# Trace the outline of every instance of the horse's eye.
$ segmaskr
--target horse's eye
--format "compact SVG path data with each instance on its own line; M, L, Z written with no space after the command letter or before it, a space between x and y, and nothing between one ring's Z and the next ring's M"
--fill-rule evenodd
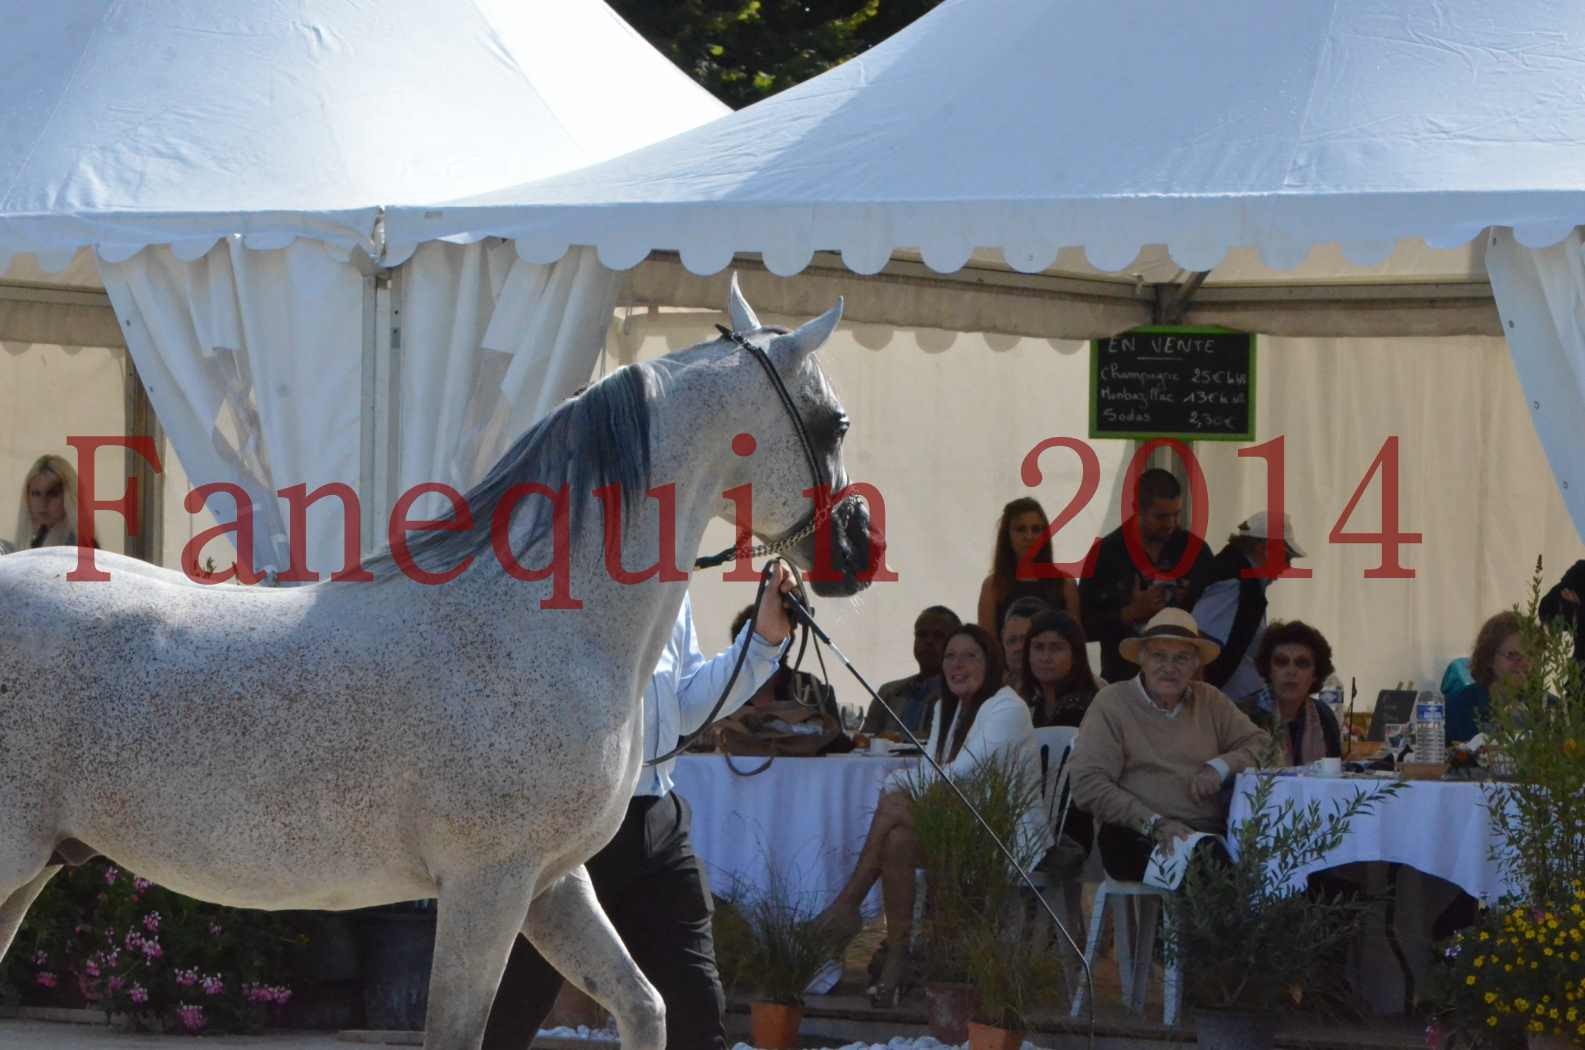
M850 419L846 415L842 415L837 418L835 429L836 433L839 437L846 435L850 428Z

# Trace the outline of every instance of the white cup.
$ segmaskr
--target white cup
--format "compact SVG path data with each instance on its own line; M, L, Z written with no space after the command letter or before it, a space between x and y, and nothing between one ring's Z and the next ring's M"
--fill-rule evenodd
M1312 764L1316 775L1323 776L1340 776L1342 772L1342 760L1337 757L1325 757Z
M885 755L889 754L891 746L891 742L878 736L874 736L869 740L868 751L871 755Z

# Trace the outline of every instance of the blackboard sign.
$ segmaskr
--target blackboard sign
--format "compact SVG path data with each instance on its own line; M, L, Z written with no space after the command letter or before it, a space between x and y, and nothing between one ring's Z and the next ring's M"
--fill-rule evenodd
M1153 326L1138 328L1113 337L1091 340L1091 392L1090 437L1146 440L1168 436L1185 440L1254 440L1255 335L1218 328Z

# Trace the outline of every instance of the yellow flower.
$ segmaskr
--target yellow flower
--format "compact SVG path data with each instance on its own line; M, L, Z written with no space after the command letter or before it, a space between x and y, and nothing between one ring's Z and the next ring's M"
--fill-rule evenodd
M1547 957L1552 957L1554 954L1554 950L1550 947L1546 947L1544 950L1544 955Z
M1479 934L1479 940L1482 942L1487 942L1490 938L1488 932L1483 930ZM1577 915L1581 910L1580 906L1576 904L1573 909Z
M1497 999L1497 993L1489 991L1484 995L1484 1002L1488 1005L1493 1004Z
M1498 1023L1497 1017L1493 1015L1489 1015L1487 1019L1487 1025L1494 1028Z
M1473 966L1478 969L1483 967L1485 962L1485 956L1481 955L1476 957L1473 961Z
M1510 964L1505 964L1504 969L1504 973L1513 973L1513 966Z
M1473 974L1466 977L1466 986L1474 986L1476 982L1476 978Z
M1513 1005L1516 1010L1520 1012L1528 1012L1530 1005L1529 1001L1522 997L1514 999Z

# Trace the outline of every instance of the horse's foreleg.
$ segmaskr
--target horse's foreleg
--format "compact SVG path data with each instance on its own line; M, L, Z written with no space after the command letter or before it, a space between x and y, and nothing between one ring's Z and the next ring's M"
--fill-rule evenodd
M537 874L529 865L510 863L440 879L435 947L431 973L424 1050L480 1050L488 1016L513 943L524 922Z
M0 888L0 960L4 960L12 942L26 915L29 908L48 882L60 869L59 864L46 867L24 884L6 894Z
M585 868L580 865L534 900L523 931L538 952L568 980L612 1013L617 1021L623 1050L665 1050L665 1006L658 992L637 967L598 902Z

